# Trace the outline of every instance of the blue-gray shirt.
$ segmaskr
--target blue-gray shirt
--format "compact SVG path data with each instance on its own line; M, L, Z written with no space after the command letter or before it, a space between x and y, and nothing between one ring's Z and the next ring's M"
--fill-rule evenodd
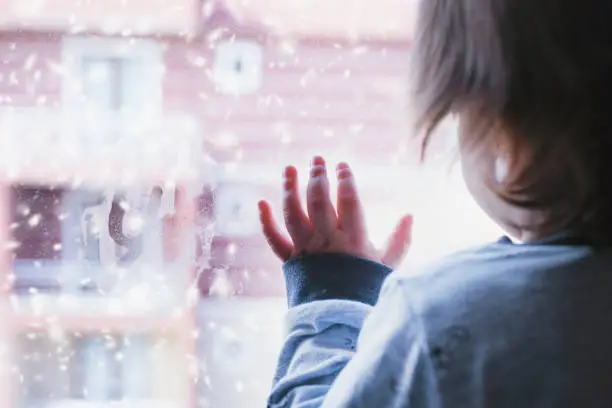
M293 260L285 265L289 301L288 336L280 356L277 374L268 407L353 407L357 408L410 407L494 408L543 407L559 408L612 407L612 249L591 247L575 240L562 238L536 244L516 245L507 240L453 256L414 276L388 275L390 270L380 264L343 255L319 255Z

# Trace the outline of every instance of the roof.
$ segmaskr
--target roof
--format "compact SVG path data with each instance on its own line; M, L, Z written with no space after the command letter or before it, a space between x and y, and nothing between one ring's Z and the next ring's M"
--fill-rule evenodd
M95 32L104 34L143 35L157 34L162 35L185 35L195 30L197 21L196 4L198 0L31 0L0 0L0 31L26 31L69 32L75 34L86 32Z
M251 27L263 33L292 38L312 38L369 39L399 41L409 40L412 29L416 0L170 0L89 0L85 2L77 0L0 0L0 31L20 30L33 31L53 31L117 33L143 35L157 34L166 35L191 35L204 22L204 30L213 15L219 12L228 16L240 27Z
M205 14L220 6L227 9L238 24L259 24L271 32L286 37L369 39L392 40L409 40L411 36L417 0L256 0L208 0L204 7Z

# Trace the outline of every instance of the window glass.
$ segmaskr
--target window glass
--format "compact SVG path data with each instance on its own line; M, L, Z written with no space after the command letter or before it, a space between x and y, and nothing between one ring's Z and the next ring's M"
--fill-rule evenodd
M370 238L382 247L400 216L411 212L415 218L414 240L401 272L420 273L423 265L448 253L495 239L499 232L474 203L461 180L456 151L456 122L445 122L423 165L419 164L419 148L410 131L411 104L407 97L414 2L393 0L340 2L328 0L204 1L89 0L85 2L0 0L0 224L0 244L9 249L0 255L0 364L11 375L0 375L0 408L195 407L199 408L264 406L283 336L286 301L281 261L271 252L260 231L257 201L268 200L282 226L283 168L290 164L299 168L301 192L305 194L311 158L323 154L331 167L344 160L352 164L364 205ZM331 177L332 200L337 185Z

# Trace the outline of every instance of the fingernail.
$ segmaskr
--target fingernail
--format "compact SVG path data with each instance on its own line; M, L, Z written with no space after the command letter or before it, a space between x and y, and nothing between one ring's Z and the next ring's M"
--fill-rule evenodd
M289 193L292 192L295 185L295 184L294 180L288 178L284 180L283 186L285 191Z
M340 168L340 166L337 170L338 184L338 194L340 198L345 199L354 199L357 195L354 183L353 182L352 175L349 168Z
M311 177L318 177L323 175L326 173L326 169L324 166L318 165L312 168L311 169Z
M350 167L345 163L340 163L337 167L337 176L339 180L343 180L351 177L352 173Z
M321 166L325 167L326 165L324 158L320 156L316 156L312 159L311 163L311 167Z
M258 202L258 207L260 214L263 214L265 212L266 206L265 202L262 200Z
M402 224L406 227L414 225L413 224L414 220L412 215L405 215L402 220Z

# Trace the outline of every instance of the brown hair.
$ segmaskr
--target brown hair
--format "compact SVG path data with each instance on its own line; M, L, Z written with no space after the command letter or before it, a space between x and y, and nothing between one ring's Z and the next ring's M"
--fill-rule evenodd
M510 148L510 174L503 185L493 187L499 196L513 205L545 212L547 226L557 230L570 229L589 235L612 235L612 117L612 5L612 1L606 0L421 0L414 45L414 92L418 127L424 135L422 148L424 152L435 128L448 114L470 112L470 117L476 118L476 130L468 142L474 147L501 142L488 140L494 135L505 134ZM492 126L501 126L505 132L489 132Z

